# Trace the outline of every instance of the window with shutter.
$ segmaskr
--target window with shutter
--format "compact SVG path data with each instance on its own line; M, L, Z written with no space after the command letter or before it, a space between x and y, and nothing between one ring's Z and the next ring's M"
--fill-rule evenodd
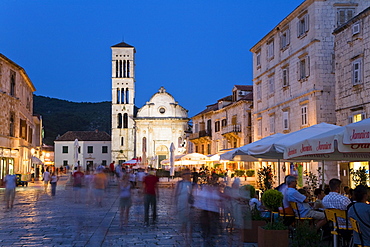
M299 19L297 25L297 37L300 37L305 35L309 30L309 16L310 15L306 14L300 18Z
M353 68L352 71L353 74L352 79L353 85L357 85L361 83L362 79L361 81L362 76L361 69L361 60L357 60L353 62L352 67Z
M337 10L337 25L338 27L342 25L352 18L354 16L355 10L354 8L341 8Z
M360 23L359 22L355 22L357 23L353 24L352 29L352 35L356 35L356 34L360 33Z
M282 75L283 87L285 87L289 85L289 77L288 68L286 68L282 70Z
M283 113L283 130L288 130L289 128L289 113L290 112L286 111L284 112Z
M308 124L307 108L307 105L303 106L301 108L301 125L303 126Z
M274 77L273 76L269 78L269 93L272 94L274 93L275 89L274 81Z

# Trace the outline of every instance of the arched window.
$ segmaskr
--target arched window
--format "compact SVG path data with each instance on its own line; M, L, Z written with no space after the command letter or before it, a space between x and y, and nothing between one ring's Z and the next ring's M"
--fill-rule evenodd
M130 102L129 97L129 88L126 88L126 104L128 104L130 103L129 100Z
M121 104L124 104L125 102L125 92L123 87L121 90Z
M119 67L120 69L120 73L119 77L122 78L122 60L120 60L119 63L120 63Z
M130 78L130 62L131 61L127 60L127 78Z
M122 128L122 115L120 112L117 117L117 124L118 122L117 128Z
M121 89L117 88L117 95L116 93L117 100L116 101L118 105L120 102L120 90Z
M10 94L11 96L15 96L16 91L15 86L16 88L15 77L15 72L13 71L11 71L10 86Z
M127 77L126 74L127 73L126 70L126 60L123 60L123 71L124 69L123 73L123 77L126 78Z
M118 78L119 74L119 62L120 61L116 60L116 78Z
M128 114L126 113L124 113L123 118L123 128L128 128Z
M147 144L146 141L146 137L143 137L142 142L142 152L146 152L147 146L146 148Z

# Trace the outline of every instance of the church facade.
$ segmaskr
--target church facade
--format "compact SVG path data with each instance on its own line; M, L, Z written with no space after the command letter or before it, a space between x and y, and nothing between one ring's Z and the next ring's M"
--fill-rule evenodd
M159 168L160 161L169 157L171 143L173 143L175 148L175 155L185 152L186 138L185 133L188 129L188 111L177 103L173 96L167 92L164 87L161 87L142 108L138 109L135 105L135 48L124 41L111 47L112 51L112 152L112 161L118 163L122 163L133 158L140 157L145 165L149 165Z

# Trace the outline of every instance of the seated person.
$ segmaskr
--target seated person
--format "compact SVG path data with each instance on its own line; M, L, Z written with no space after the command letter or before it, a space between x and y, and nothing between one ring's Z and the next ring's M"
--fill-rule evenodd
M354 192L354 196L357 201L357 202L353 204L348 213L348 217L355 219L357 221L362 233L362 238L365 246L370 246L370 205L366 204L366 202L368 198L368 188L363 185L359 185L355 188ZM357 232L353 231L354 240L354 244L357 245L362 245L361 240Z
M318 188L314 190L314 194L316 198L316 200L313 206L314 209L317 210L323 211L325 207L324 207L322 203L322 199L325 197L325 193L324 192L321 188Z
M312 218L318 221L316 225L317 228L321 228L326 222L326 220L324 212L319 212L314 210L309 206L307 197L304 195L298 192L296 188L297 183L297 179L293 176L288 176L287 181L288 188L286 192L286 196L288 197L288 201L291 202L296 202L297 204L298 210L301 217L307 217Z

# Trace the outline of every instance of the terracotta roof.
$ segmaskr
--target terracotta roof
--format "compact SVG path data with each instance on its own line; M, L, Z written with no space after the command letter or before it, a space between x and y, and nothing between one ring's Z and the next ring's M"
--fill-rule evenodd
M230 95L225 97L224 97L218 100L218 102L221 101L232 101L232 95Z
M214 103L216 104L208 105L206 109L195 115L195 116L207 113L208 112L209 112L213 111L218 110L218 103Z
M239 100L253 101L253 93L251 93L253 92L249 93L245 95L240 97Z
M120 42L122 43L119 43L115 45L111 46L114 47L132 47L132 48L134 47L124 42Z
M55 140L58 141L73 141L76 139L78 139L80 141L111 141L111 136L107 133L104 131L69 131L67 132Z
M253 86L251 85L235 85L235 87L237 90L248 91L253 91Z

